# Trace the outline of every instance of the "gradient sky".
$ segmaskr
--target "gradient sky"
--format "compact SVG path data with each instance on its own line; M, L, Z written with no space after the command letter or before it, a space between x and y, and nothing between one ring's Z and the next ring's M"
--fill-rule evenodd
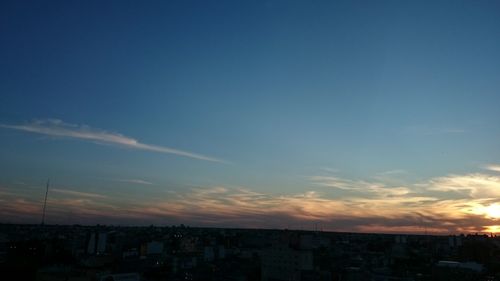
M311 229L317 225L326 230L351 231L456 233L474 231L500 232L500 14L500 1L49 1L0 1L0 221L39 223L46 179L51 179L46 222L51 223L166 224L182 223L195 226L256 227Z

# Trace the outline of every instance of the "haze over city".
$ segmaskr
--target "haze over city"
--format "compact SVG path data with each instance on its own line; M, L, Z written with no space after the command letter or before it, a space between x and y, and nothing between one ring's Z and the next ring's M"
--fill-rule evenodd
M295 229L378 233L447 234L500 232L500 1L79 1L32 2L28 1L1 1L0 10L0 222L40 224L47 181L50 177L45 224L169 225L180 224L205 227Z

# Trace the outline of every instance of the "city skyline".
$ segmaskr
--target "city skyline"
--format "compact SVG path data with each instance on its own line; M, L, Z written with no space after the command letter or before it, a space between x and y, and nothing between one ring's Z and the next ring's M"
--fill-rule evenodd
M310 3L295 1L218 2L183 1L136 3L91 1L84 3L53 2L0 3L0 51L0 209L1 223L40 223L46 179L51 178L46 214L46 224L185 225L219 227L314 229L353 232L454 234L475 232L500 233L500 96L499 90L500 58L500 4L492 1L425 1L401 3L397 1L321 1Z

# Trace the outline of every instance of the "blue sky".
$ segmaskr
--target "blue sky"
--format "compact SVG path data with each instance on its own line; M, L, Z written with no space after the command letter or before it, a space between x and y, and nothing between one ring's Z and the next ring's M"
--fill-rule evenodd
M500 55L500 4L494 1L150 1L27 2L7 1L0 3L0 183L4 201L20 200L33 208L31 213L21 214L15 205L2 208L11 221L39 221L36 213L45 180L50 177L61 198L54 197L53 206L64 206L64 200L78 200L91 214L73 210L86 223L99 222L97 209L110 216L103 222L118 220L110 210L134 205L148 221L167 224L179 221L195 225L241 226L248 216L220 217L224 210L213 211L206 194L228 199L218 203L243 213L242 205L233 206L235 197L248 199L244 205L275 204L278 199L294 206L313 198L312 209L299 214L282 209L258 215L279 220L268 226L252 216L253 226L280 227L281 215L298 226L319 219L334 230L390 231L391 219L381 212L380 219L346 213L356 219L343 226L339 221L329 221L331 214L316 214L321 207L333 203L332 214L345 210L335 204L362 200L399 197L399 201L434 198L432 206L453 205L449 200L466 200L486 207L498 204L482 186L500 190L496 168L500 161L500 109ZM207 201L207 209L199 209L217 218L207 221L179 215L186 211L178 206L188 198ZM484 220L484 214L453 209L446 219L472 215L481 217L479 225L458 225L449 232L498 223ZM54 207L52 222L66 222L69 215ZM399 220L429 207L420 201L420 210L401 209ZM415 221L405 222L393 231L415 231ZM138 223L127 216L119 218L121 223ZM154 212L142 207L157 204Z

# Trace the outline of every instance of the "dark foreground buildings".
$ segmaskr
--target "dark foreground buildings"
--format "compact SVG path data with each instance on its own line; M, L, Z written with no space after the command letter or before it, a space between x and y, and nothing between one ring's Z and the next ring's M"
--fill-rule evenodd
M500 238L484 235L448 236L364 234L278 230L194 228L182 226L163 227L69 226L49 226L0 224L0 280L80 281L191 280L221 280L228 281L279 280L302 281L310 280L339 281L359 280L378 281L462 280L487 281L500 280Z

